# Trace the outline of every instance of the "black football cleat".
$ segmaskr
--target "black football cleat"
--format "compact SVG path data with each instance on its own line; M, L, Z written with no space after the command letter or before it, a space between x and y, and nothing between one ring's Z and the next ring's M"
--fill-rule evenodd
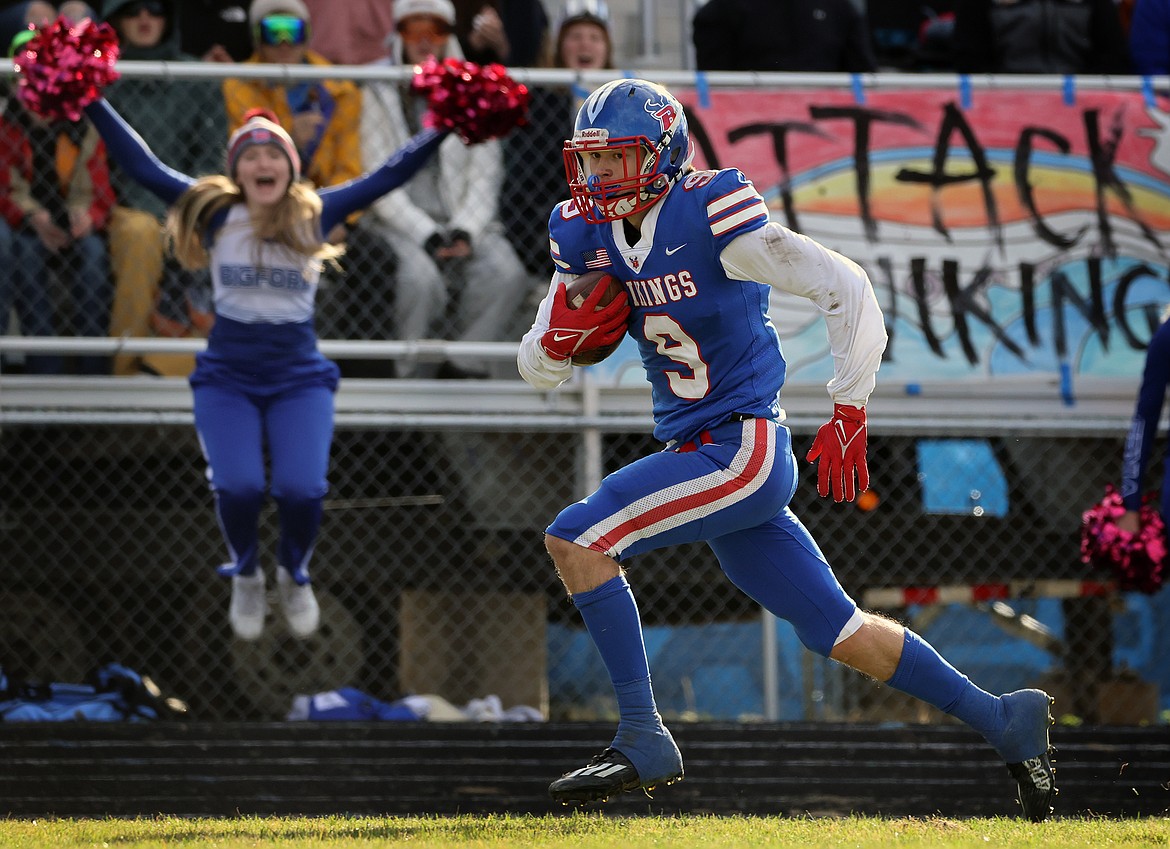
M1055 769L1052 764L1050 756L1054 750L1050 748L1047 752L1019 763L1008 764L1008 769L1017 783L1017 795L1024 817L1035 823L1046 821L1054 811L1052 801L1057 792L1055 781Z
M1042 690L1024 689L1001 696L1007 712L1008 723L997 741L997 749L1017 783L1017 796L1024 817L1034 822L1044 822L1053 813L1052 800L1057 794L1054 769L1050 757L1054 751L1050 743L1049 730L1053 725L1052 706L1055 700Z
M608 749L593 757L586 767L567 773L550 784L549 793L551 798L564 804L605 801L612 796L641 788L648 792L659 784L670 785L683 777L681 772L650 784L644 785L636 769L627 757L613 748Z

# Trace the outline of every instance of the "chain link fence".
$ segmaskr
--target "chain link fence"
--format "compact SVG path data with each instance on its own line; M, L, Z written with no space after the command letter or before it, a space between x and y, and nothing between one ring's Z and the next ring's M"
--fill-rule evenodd
M389 701L408 693L434 693L459 706L492 693L560 719L605 717L615 711L605 672L542 549L542 530L560 508L581 492L581 437L575 433L342 427L337 433L325 519L312 566L324 622L318 635L302 642L287 636L274 601L264 636L253 644L233 639L226 618L229 584L213 575L223 551L194 431L186 425L100 425L61 423L6 425L0 435L0 543L5 554L0 623L5 669L35 677L75 681L98 662L115 659L146 671L204 719L264 719L283 717L295 695L352 685ZM894 588L1104 580L1078 562L1079 509L1091 503L1106 482L1101 459L1120 456L1120 437L883 437L875 426L869 453L877 504L840 506L817 498L812 469L805 465L793 508L813 530L846 587L859 599ZM805 653L784 622L772 630L757 607L728 583L706 547L692 546L646 555L627 564L647 627L647 643L664 715L700 719L937 719L848 671ZM1064 694L1063 709L1085 717L1136 721L1149 704L1093 702L1092 693L1141 685L1116 674L1120 663L1157 682L1165 612L1154 599L1134 594L1062 599L1027 595L947 604L870 603L915 626L981 685L997 691L1042 683ZM643 433L607 433L602 438L604 472L657 448ZM965 466L962 482L930 453L977 455L981 467ZM265 550L274 551L275 515L264 515ZM798 430L794 446L801 457L811 443L812 430Z
M189 347L151 375L72 379L88 349L67 350L56 377L35 377L35 345L5 347L0 402L0 664L9 673L45 680L78 681L95 664L114 659L147 673L202 720L281 719L296 695L352 685L386 701L411 693L435 694L458 706L494 693L508 705L529 704L551 719L590 719L617 714L607 676L543 550L542 531L562 506L583 495L600 476L659 446L649 438L648 396L564 409L555 392L509 412L508 401L524 390L506 356L483 359L494 380L384 380L413 353L388 358L373 345L339 358L344 375L324 523L311 567L323 613L320 633L302 642L286 634L274 597L263 638L251 644L233 639L227 620L229 584L213 572L225 556L182 379ZM991 401L980 417L883 419L880 398L871 405L871 499L841 506L816 497L813 469L804 463L793 509L809 525L846 588L862 603L912 624L981 686L998 691L1041 684L1059 695L1059 709L1090 721L1157 721L1170 693L1170 679L1159 659L1170 644L1170 610L1165 597L1112 592L1079 559L1080 515L1117 476L1135 384L1127 381L1104 400L1105 415L1071 426L1023 429ZM669 719L937 720L941 717L802 649L786 623L776 623L728 583L705 546L648 554L627 564L642 613L661 712ZM391 339L395 289L393 256L356 249L320 292L321 337L354 341ZM518 198L547 211L562 183L558 150L563 130L553 136L519 133L499 148L512 182L501 198L481 201L514 230L527 215ZM166 275L144 303L151 335L200 335L190 317L207 304L201 281ZM55 257L44 280L58 337L82 336L73 268ZM513 319L493 342L518 339L547 283L529 232L513 244L527 277ZM795 376L794 448L802 459L828 406L822 381ZM566 125L566 100L536 85L532 128ZM346 389L389 398L372 414L345 400ZM436 340L456 339L460 331L452 306L434 329ZM277 521L264 515L262 542L271 573ZM19 292L11 307L10 335L28 331ZM397 406L419 397L427 402L406 415ZM480 415L478 401L493 398L491 415ZM424 367L443 357L417 356Z

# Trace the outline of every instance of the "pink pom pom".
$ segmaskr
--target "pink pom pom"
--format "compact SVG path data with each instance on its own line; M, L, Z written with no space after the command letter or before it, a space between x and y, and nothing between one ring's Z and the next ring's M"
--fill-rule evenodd
M1167 550L1165 525L1151 495L1147 494L1139 511L1139 532L1131 534L1119 528L1116 523L1126 511L1120 495L1112 485L1108 485L1103 500L1082 514L1081 558L1084 563L1113 572L1119 588L1123 590L1135 590L1151 594L1158 591L1165 580L1165 561Z
M52 23L44 26L14 56L13 61L21 77L17 93L24 106L34 113L50 119L79 120L82 108L100 97L103 88L118 78L115 66L119 51L116 33L107 23L95 23L88 19L72 24L62 16Z
M427 93L430 107L429 125L439 129L456 131L468 145L503 136L516 126L524 123L530 95L527 87L512 80L502 65L492 64L481 66L471 62L449 58L441 62L432 57L416 69L412 85L414 90Z

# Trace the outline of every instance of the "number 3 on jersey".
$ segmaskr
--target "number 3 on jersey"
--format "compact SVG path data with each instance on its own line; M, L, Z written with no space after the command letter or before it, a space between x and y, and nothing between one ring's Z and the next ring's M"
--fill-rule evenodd
M644 317L643 331L646 339L655 344L658 353L686 367L691 374L671 370L666 372L671 391L678 397L689 400L697 400L705 397L710 388L707 365L701 358L697 344L674 319L667 315L651 314Z

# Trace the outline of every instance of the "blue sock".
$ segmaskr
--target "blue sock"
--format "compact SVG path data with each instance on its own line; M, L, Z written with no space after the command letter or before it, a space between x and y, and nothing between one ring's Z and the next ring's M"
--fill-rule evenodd
M659 720L653 695L638 610L631 590L624 576L620 575L593 589L573 595L571 599L579 611L609 673L615 691L621 720L643 725L650 722L657 725Z
M1007 720L1001 699L979 688L938 654L934 648L907 627L905 632L903 649L899 663L892 677L886 683L891 687L920 699L961 720L989 739L1005 728Z

